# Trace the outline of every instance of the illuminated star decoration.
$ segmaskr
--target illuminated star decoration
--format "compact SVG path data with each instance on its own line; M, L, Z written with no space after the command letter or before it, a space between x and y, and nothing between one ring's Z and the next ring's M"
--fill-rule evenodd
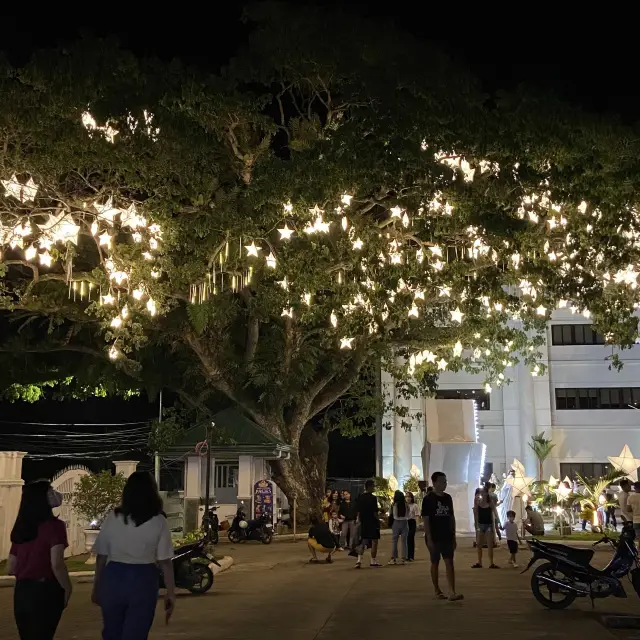
M12 196L22 202L34 201L38 190L38 187L31 176L23 186L18 180L14 172L9 180L4 180L0 181L5 189L5 197Z
M37 225L42 232L44 237L51 242L70 242L77 245L78 235L80 228L74 221L70 214L66 213L62 213L58 215L49 214L47 222L41 225ZM42 239L40 239L40 245L43 246Z
M535 478L526 476L523 465L515 458L512 467L515 473L514 476L508 476L505 482L513 487L514 497L528 495L530 494L529 487Z
M289 240L294 232L293 229L288 228L287 224L285 223L284 227L277 230L280 234L280 239L283 240Z
M456 310L450 312L451 317L452 321L456 322L461 323L464 315L459 308L454 309Z
M638 480L638 474L637 470L640 466L640 459L635 459L628 445L625 445L619 456L615 457L608 457L609 461L615 469L625 474L630 479L636 483Z
M256 243L252 241L250 245L246 245L245 248L247 252L247 256L259 257L258 256L258 247L254 244Z
M109 197L105 204L94 203L94 207L98 213L98 217L103 221L110 226L113 226L115 217L122 212L118 209L113 207L113 201L112 197Z
M351 349L352 347L352 342L353 342L355 338L351 337L352 338L341 338L341 343L340 348L343 349Z

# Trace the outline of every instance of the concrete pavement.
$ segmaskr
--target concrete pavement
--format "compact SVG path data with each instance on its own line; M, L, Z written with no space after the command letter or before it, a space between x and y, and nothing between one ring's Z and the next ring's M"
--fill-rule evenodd
M253 638L290 640L372 640L402 637L425 637L445 634L449 637L498 640L588 638L617 638L600 624L599 615L606 613L640 613L640 602L629 584L627 601L609 599L597 601L594 614L588 601L580 600L565 612L550 612L541 607L531 596L528 576L506 567L506 550L500 550L496 560L505 567L498 571L469 569L476 556L466 540L456 558L459 589L466 597L461 603L435 601L428 575L428 564L423 542L419 539L416 564L355 571L352 559L340 554L333 565L309 565L305 563L308 556L304 542L265 546L257 544L225 545L223 553L234 557L234 567L216 578L212 592L200 597L186 595L179 598L174 617L168 627L163 624L160 603L151 639L166 639L197 640L222 637L229 640ZM98 610L89 603L90 584L78 584L56 636L63 640L92 640L100 637L100 618ZM4 622L0 636L4 640L18 640L11 622L11 588L0 592L0 619ZM390 541L382 540L381 562L388 560ZM600 566L608 560L608 554L598 553L595 560ZM523 565L527 554L522 552Z

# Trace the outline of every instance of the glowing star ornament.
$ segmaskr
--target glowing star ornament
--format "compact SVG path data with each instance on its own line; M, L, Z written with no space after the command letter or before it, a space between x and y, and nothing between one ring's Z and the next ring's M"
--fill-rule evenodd
M115 299L113 295L109 294L102 296L102 304L107 305L113 305L115 301Z
M250 245L246 245L245 248L247 252L247 256L258 257L258 247L256 246L254 241L252 241Z
M109 350L108 355L109 353L109 357L111 360L115 360L120 357L120 353L116 347L112 346Z
M455 310L450 312L451 318L452 321L456 322L461 323L464 315L459 308L458 306Z
M37 249L32 245L26 249L25 252L25 258L28 262L32 260L36 257L37 253Z
M291 237L294 232L294 230L289 228L286 223L285 223L284 227L277 230L279 231L281 241L282 240L290 240Z
M407 316L417 318L419 317L419 312L418 308L414 303L410 309Z
M119 209L113 207L113 198L110 196L104 204L94 203L93 205L98 214L99 219L105 222L108 226L113 226L114 222L114 218L121 213Z
M39 261L41 265L45 266L50 267L52 263L52 256L47 252L49 251L45 251L45 252L39 255Z
M353 240L352 246L354 250L361 250L363 246L363 241L359 238L357 238L354 242Z
M344 205L349 206L350 206L353 196L348 194L343 194L341 197L341 201Z
M514 475L509 477L504 481L508 484L512 486L514 497L521 496L528 496L530 492L529 488L535 478L526 476L523 465L518 460L514 460L514 466L517 462L517 465L514 469Z
M320 209L317 204L314 207L308 211L316 217L321 217L321 216L324 212L324 210Z
M289 286L289 283L287 278L286 275L282 281L277 281L277 285L278 283L284 290L288 290Z
M155 316L157 312L157 309L155 301L151 298L148 299L146 306L147 310L151 316Z
M124 228L129 228L133 231L146 225L145 219L138 215L136 206L133 202L126 210L121 211L121 226Z
M293 210L293 206L291 202L288 202L283 204L283 207L285 214L291 214Z
M120 328L122 324L122 319L119 317L114 317L109 325L113 328Z
M551 488L558 486L560 480L551 475L548 482L548 486Z
M99 242L100 246L103 246L110 249L112 241L112 236L107 232L105 232L99 236Z
M640 466L640 459L635 459L628 445L625 445L619 456L615 457L608 457L609 461L615 469L625 474L630 479L636 483L638 480L638 474L637 470Z
M281 314L282 317L287 317L292 318L293 316L293 310L292 308L286 309L288 308L284 308Z
M270 253L266 258L266 263L268 268L275 269L276 267L276 259L273 253Z
M463 347L461 342L457 341L453 348L453 353L454 357L459 357L462 355Z
M9 180L4 180L0 181L5 189L5 197L11 196L21 201L22 186L14 173Z
M404 210L399 207L400 206L396 206L392 208L391 208L390 212L392 218L396 218L401 219Z
M447 367L447 361L443 358L437 363L438 369L438 370L443 371L445 371Z
M340 347L342 349L352 349L352 344L355 339L356 338L350 337L352 338L341 338L341 342Z
M58 215L49 214L48 219L43 225L37 225L41 231L44 237L53 242L61 242L63 243L70 242L77 245L79 231L80 227L76 225L71 215L67 213L62 213Z

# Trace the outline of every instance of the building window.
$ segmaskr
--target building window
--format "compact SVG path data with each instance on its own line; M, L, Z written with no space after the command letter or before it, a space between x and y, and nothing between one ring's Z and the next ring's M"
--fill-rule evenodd
M472 389L450 390L439 389L436 393L435 398L438 399L455 399L459 400L464 399L470 399L475 400L478 410L490 410L490 394L481 389Z
M606 475L612 471L612 466L608 463L575 463L560 463L560 478L563 479L568 476L570 480L577 479L577 474L586 479L598 478Z
M552 339L552 345L557 346L584 345L601 345L605 344L604 338L593 329L590 325L574 324L570 324L562 325L558 324L551 327Z
M239 465L236 463L215 463L215 489L236 488L237 486L237 482L239 470Z
M633 387L617 388L608 387L604 388L555 388L556 410L624 409L640 408L640 387Z

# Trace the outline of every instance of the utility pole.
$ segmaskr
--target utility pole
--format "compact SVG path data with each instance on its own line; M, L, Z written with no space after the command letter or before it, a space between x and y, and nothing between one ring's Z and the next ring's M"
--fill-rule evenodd
M154 457L155 469L155 480L159 490L160 488L160 458L159 453L157 450ZM158 421L161 426L162 421L163 403L163 393L160 389L159 398L159 416Z
M211 421L211 426L206 428L206 445L207 449L206 454L206 458L205 501L205 517L208 517L210 494L211 459L211 447L212 433L215 423Z

